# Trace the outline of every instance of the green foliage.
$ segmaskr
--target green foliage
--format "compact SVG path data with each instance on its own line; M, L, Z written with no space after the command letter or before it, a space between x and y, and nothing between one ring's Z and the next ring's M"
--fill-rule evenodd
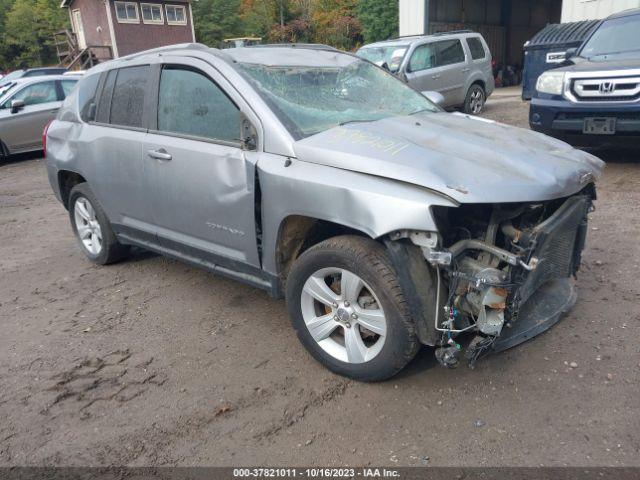
M200 0L197 2L193 2L194 25L198 41L213 47L218 47L221 41L225 38L240 36L243 33L242 22L240 15L240 0Z
M397 35L399 27L398 12L398 2L386 0L360 0L357 10L359 19L362 26L362 33L366 43L387 39Z
M0 8L3 12L3 16L0 20L0 68L11 68L32 67L57 64L57 60L52 33L68 27L68 11L60 8L58 0L0 0Z
M217 47L224 38L243 36L258 36L270 42L312 42L323 43L345 49L352 49L363 43L386 39L398 33L398 0L199 0L192 3L197 41ZM53 33L68 28L68 10L59 8L59 0L0 0L0 70L56 64L57 60L53 43Z

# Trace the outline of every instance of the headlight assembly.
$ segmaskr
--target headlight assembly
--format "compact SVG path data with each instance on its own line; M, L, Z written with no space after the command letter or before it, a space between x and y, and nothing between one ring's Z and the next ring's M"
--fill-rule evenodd
M556 95L560 95L562 94L565 76L565 72L556 72L550 71L544 73L538 78L536 86L536 91L543 93Z

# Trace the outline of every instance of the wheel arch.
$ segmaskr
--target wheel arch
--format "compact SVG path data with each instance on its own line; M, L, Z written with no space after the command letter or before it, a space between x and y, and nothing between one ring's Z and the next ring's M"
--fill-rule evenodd
M86 179L80 174L76 172L69 170L58 170L58 182L61 200L64 206L68 211L69 207L69 199L70 193L73 187L81 183L86 183Z
M322 218L293 214L284 218L279 225L275 249L275 262L278 278L283 286L292 265L300 255L313 246L325 240L336 236L349 234L369 238L373 238L370 234L353 226L342 224Z
M471 80L471 81L468 88L467 89L467 93L473 85L478 85L482 88L486 96L486 83L483 79L478 77Z

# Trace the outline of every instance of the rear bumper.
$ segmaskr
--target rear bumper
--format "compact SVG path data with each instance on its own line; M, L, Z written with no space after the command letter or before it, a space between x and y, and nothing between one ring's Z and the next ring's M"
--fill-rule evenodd
M640 104L596 105L585 102L579 104L570 102L566 100L544 99L534 98L531 102L529 116L529 122L531 129L565 141L575 146L590 147L622 146L635 147L640 139ZM611 117L616 119L616 133L612 135L592 135L583 133L584 119L588 117Z

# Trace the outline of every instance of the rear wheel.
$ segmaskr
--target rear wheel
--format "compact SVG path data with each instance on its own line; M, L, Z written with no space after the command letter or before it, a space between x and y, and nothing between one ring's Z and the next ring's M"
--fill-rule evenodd
M486 101L486 95L484 89L479 84L475 84L470 87L465 100L464 109L466 114L476 115L482 112L484 105Z
M317 360L336 373L363 381L380 381L395 375L414 357L419 348L414 326L395 273L384 248L375 241L355 236L343 236L327 240L309 249L296 261L287 280L287 303L292 323L301 342Z
M119 243L102 208L86 183L81 183L72 188L69 198L69 211L72 227L86 256L94 263L104 265L118 261L125 257L128 252L128 247Z

